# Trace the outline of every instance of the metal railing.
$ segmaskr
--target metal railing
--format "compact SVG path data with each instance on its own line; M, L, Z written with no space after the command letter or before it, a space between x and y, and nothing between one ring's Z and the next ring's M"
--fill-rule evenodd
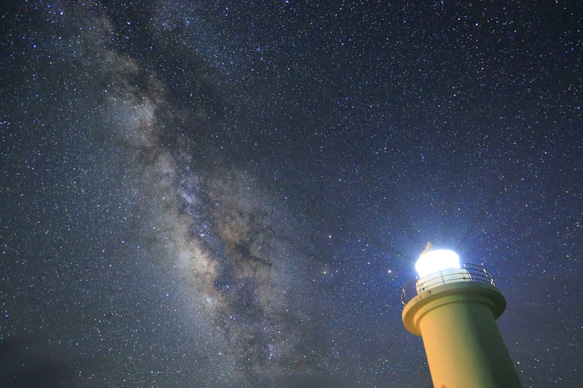
M403 286L401 294L401 303L403 307L412 299L422 292L429 289L440 285L466 281L471 281L485 283L495 286L494 280L491 274L485 268L480 265L468 263L463 263L459 269L450 269L442 271L426 276L420 281L418 276L411 279Z

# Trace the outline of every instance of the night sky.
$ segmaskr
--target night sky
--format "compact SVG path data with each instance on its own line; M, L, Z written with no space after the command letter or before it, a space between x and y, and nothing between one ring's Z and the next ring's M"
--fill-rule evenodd
M17 387L431 387L422 340L406 331L401 320L400 287L415 275L414 263L428 241L458 251L463 262L481 264L490 270L509 305L498 323L524 387L583 387L583 283L583 17L581 3L565 1L194 1L180 0L122 1L20 1L0 4L0 385Z

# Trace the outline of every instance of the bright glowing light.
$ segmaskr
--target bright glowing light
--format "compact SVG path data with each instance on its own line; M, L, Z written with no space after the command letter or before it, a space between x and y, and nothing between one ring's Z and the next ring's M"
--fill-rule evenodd
M439 249L435 250L429 250L422 253L416 263L415 266L420 278L422 278L433 273L449 269L455 269L460 268L460 258L454 251L443 249Z

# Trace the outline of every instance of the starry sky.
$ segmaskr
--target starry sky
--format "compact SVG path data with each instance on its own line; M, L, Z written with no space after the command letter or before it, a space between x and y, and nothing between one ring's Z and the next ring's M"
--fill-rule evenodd
M582 7L571 1L307 1L292 0L20 1L0 4L0 379L11 386L96 387L431 387L422 340L405 331L401 319L400 289L414 274L414 263L428 241L457 251L463 261L488 267L509 305L498 323L524 387L581 387L583 233Z

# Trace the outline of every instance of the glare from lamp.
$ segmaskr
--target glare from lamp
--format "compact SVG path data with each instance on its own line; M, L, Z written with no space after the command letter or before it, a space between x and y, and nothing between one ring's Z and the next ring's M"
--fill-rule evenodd
M418 273L420 278L422 278L431 274L448 269L453 269L460 268L460 259L457 253L451 250L443 249L439 249L435 250L430 250L421 254L415 265L415 268Z

